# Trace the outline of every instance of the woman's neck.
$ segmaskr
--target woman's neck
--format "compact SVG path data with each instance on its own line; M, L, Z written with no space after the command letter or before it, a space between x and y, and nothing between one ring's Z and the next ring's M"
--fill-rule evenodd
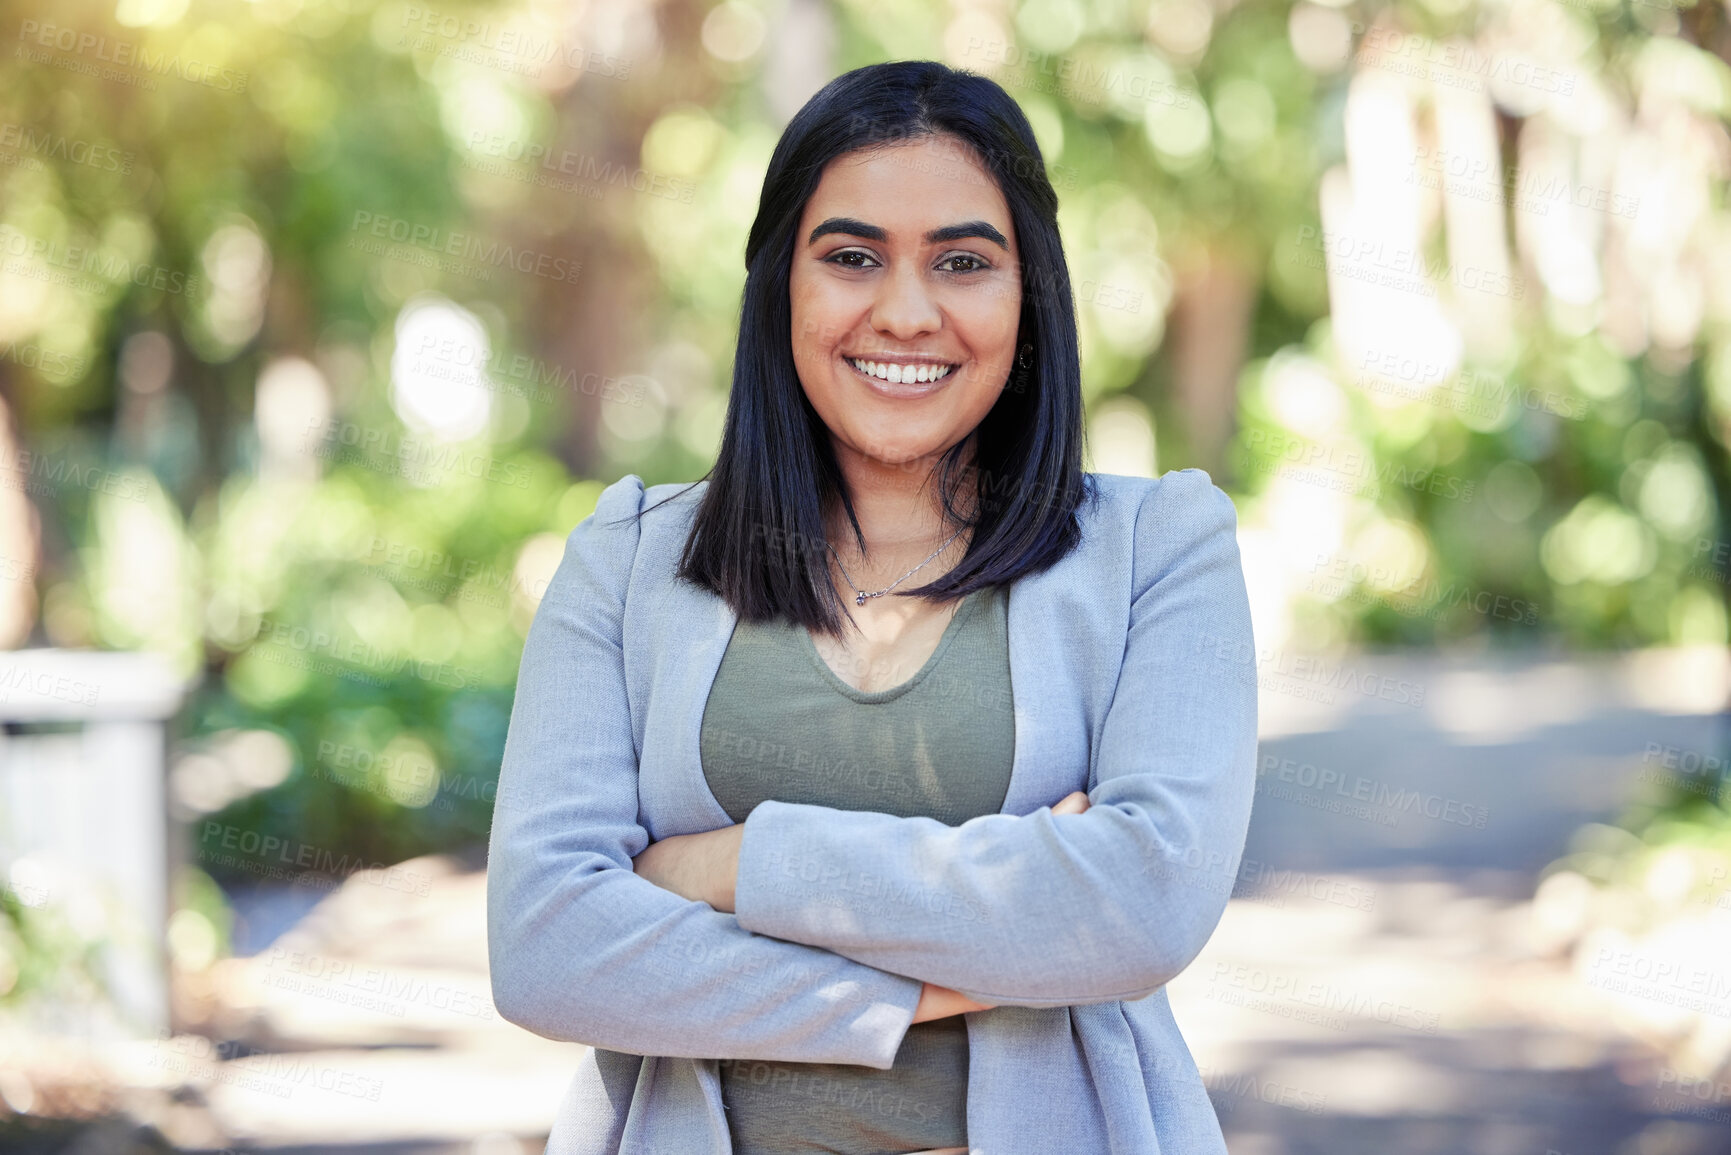
M874 590L896 579L918 564L921 568L904 583L910 587L926 584L954 567L965 553L970 534L945 517L935 471L936 457L909 467L865 459L843 460L842 466L867 550L863 557L845 511L838 501L828 517L829 542L840 556L848 575L864 589ZM960 511L965 517L975 505L970 468L962 469L955 494ZM950 543L939 556L925 560L944 543Z

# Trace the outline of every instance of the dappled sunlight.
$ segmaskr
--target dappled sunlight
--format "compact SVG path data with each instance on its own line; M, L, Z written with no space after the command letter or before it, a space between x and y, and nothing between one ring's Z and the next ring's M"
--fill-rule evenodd
M1721 717L1731 699L1731 135L1731 9L1663 0L1449 0L1415 8L1349 0L937 3L926 0L502 0L438 6L359 0L109 0L93 6L29 0L11 18L0 138L0 826L0 1146L38 1123L70 1150L118 1119L180 1149L539 1151L583 1051L506 1023L491 1000L485 867L526 638L606 487L632 474L649 487L703 477L757 382L738 344L746 246L783 127L825 80L867 61L940 59L1001 84L1026 114L1039 154L986 158L1056 204L1080 369L1080 444L1017 427L1096 472L1143 480L1195 467L1231 497L1254 646L1216 655L1258 692L1254 809L1235 878L1173 878L1233 892L1213 939L1167 990L1234 1155L1424 1151L1709 1155L1731 1121L1731 775ZM1028 868L982 837L976 901L1011 910ZM557 617L606 640L615 603L571 571ZM1070 910L1071 932L1106 956L1139 929L1117 912ZM646 723L668 707L634 697L606 735L647 758ZM559 691L587 723L598 670L581 669ZM1024 247L1024 308L1059 281ZM941 898L954 875L937 857L908 871ZM1111 688L1116 655L1063 655ZM823 909L840 934L865 925L838 892ZM1059 817L1066 839L1129 822ZM1068 332L1040 332L1041 353L1067 357Z

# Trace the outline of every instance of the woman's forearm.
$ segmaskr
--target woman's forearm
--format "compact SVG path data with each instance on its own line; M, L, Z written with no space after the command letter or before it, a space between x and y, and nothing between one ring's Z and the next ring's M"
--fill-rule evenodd
M707 903L716 911L733 913L743 823L733 825L695 834L673 836L653 842L632 860L634 872L662 887L690 900Z
M993 1004L975 1002L959 992L925 982L911 1023L918 1023L964 1013L992 1009Z
M706 903L717 911L733 913L740 850L745 824L740 823L710 831L671 837L653 843L632 860L635 872L689 899ZM919 1023L966 1013L990 1009L996 1004L980 1003L955 990L922 981L922 992L911 1023ZM1086 794L1076 790L1053 806L1053 814L1085 812L1091 804Z
M701 833L674 836L652 843L633 859L634 871L663 887L694 901L705 902L716 911L734 913L740 853L745 824L737 823ZM1074 814L1086 812L1090 804L1087 794L1076 790L1052 806L1053 814Z
M737 870L739 833L744 829L742 824L696 835L676 836L653 844L633 860L636 872L688 898L709 903L717 911L731 911L731 889ZM989 1004L978 1003L949 988L925 982L912 1022L917 1023L990 1008Z

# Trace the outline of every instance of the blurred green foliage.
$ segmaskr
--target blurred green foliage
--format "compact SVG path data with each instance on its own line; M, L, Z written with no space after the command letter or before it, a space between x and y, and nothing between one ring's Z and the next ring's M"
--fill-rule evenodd
M1724 529L1731 392L1731 217L1724 211L1727 17L1718 5L1379 3L1028 0L1001 8L843 2L429 5L377 0L65 0L14 9L0 79L0 384L18 439L56 473L93 467L109 484L44 483L29 490L42 522L34 642L160 649L205 678L181 737L263 729L287 740L290 761L259 790L192 785L192 811L346 861L389 861L484 839L522 637L564 540L608 481L634 471L651 483L696 478L712 460L725 403L746 233L780 124L814 84L847 68L889 58L937 58L993 76L1018 96L1047 152L1077 288L1094 466L1111 473L1203 465L1239 499L1242 524L1278 543L1294 642L1305 646L1552 638L1583 647L1726 641ZM1481 220L1439 194L1415 200L1422 287L1381 287L1405 325L1432 299L1468 334L1463 353L1409 396L1365 372L1366 303L1347 308L1318 190L1378 164L1354 118L1394 106L1360 81L1410 79L1415 58L1433 78L1407 90L1421 148L1442 147L1454 74L1474 80L1496 189L1549 156L1640 206L1630 215L1503 202ZM479 358L480 421L443 438L405 394ZM1478 298L1424 271L1466 242L1499 247L1522 291ZM485 336L405 348L396 326L428 300ZM219 879L261 877L263 865L203 863Z

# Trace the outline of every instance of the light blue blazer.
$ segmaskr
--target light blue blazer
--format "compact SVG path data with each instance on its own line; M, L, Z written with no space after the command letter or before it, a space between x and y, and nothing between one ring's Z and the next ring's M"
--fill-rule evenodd
M594 514L574 529L525 640L491 834L488 912L492 991L501 1016L545 1037L589 1044L557 1115L548 1155L730 1155L717 1060L733 1058L891 1067L926 980L998 1006L965 1016L970 1049L966 1128L973 1155L1226 1155L1221 1129L1163 990L1198 954L1220 919L1242 856L1253 795L1257 729L1254 648L1231 501L1198 470L1150 479L1090 473L1081 544L1055 566L1011 585L1008 618L1015 746L1003 811L951 827L936 821L765 800L745 821L734 914L683 898L635 875L631 860L652 840L732 825L708 788L699 759L700 718L737 618L722 599L673 576L703 484L638 520L630 516L680 490L629 475L603 490ZM1087 813L1054 816L1049 807L1077 788L1091 796Z

